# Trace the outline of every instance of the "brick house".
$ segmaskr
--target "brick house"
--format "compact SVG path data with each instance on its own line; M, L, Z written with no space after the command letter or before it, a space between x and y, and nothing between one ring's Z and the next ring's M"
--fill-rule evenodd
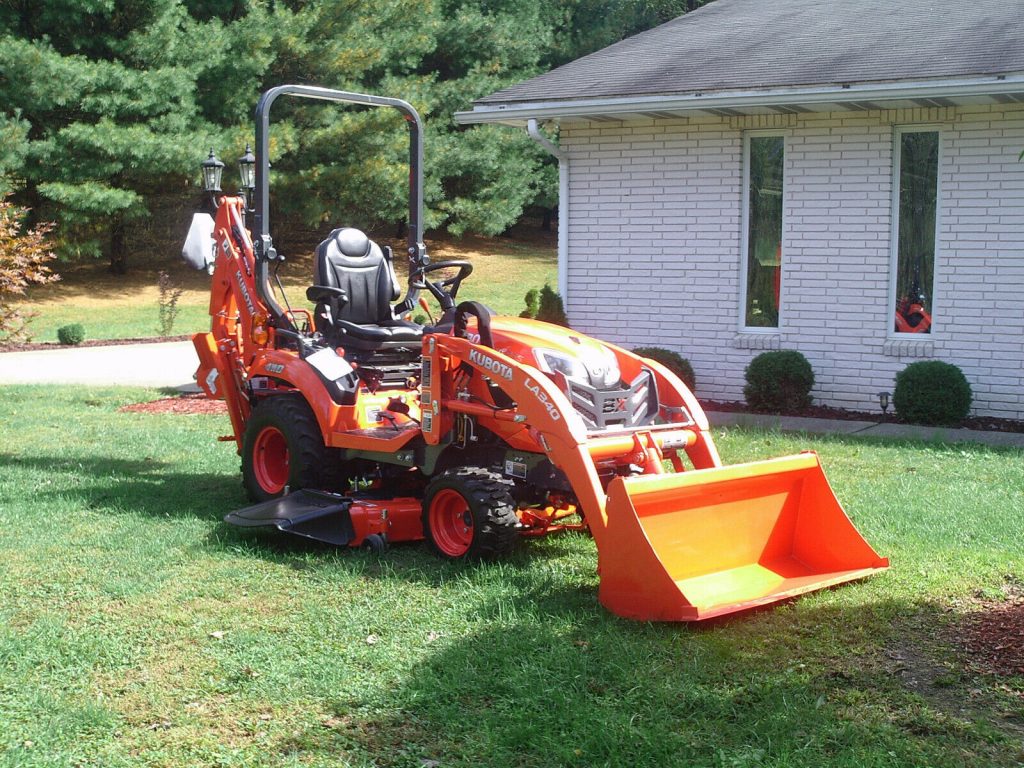
M930 0L857 0L716 0L697 11L476 102L458 121L523 126L561 160L559 283L573 327L628 347L654 344L676 349L693 362L703 399L742 400L743 368L761 349L799 349L816 371L815 402L860 410L876 410L879 391L892 391L896 372L919 358L941 359L959 365L974 388L974 414L1024 419L1024 161L1024 17L1019 4L996 0L937 6ZM558 134L556 147L537 127Z

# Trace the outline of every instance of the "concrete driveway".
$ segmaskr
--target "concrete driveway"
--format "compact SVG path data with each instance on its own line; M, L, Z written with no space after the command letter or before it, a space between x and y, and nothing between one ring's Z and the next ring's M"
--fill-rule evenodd
M54 349L0 353L0 384L66 384L144 386L196 391L197 387L193 377L199 362L191 341L80 347L58 347Z

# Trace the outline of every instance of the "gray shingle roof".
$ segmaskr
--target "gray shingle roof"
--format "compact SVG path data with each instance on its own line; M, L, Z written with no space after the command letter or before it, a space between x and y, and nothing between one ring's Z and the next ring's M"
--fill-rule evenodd
M1024 72L1024 3L1020 0L973 0L964 3L947 0L715 0L707 6L542 75L476 101L478 105L491 105L618 97L691 94L701 92L946 79Z

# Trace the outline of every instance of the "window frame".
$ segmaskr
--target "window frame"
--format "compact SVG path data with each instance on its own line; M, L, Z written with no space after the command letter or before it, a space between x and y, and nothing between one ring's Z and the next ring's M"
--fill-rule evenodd
M737 326L738 332L746 334L763 334L768 335L781 333L784 326L785 316L785 294L786 272L785 268L786 258L787 206L789 192L788 188L790 131L773 129L743 131L742 156L740 266L739 300ZM747 308L747 289L749 265L749 247L751 151L751 139L759 137L781 138L783 142L782 212L780 238L781 255L778 318L776 326L746 326Z
M890 216L891 220L890 235L889 282L886 321L887 338L891 340L914 340L925 342L938 336L942 320L938 288L940 273L940 234L942 214L943 125L938 124L893 125ZM902 150L902 136L908 133L937 133L935 220L933 238L932 284L929 288L930 296L930 314L933 319L928 333L918 333L900 332L895 329L895 317L899 255L900 201L900 185Z

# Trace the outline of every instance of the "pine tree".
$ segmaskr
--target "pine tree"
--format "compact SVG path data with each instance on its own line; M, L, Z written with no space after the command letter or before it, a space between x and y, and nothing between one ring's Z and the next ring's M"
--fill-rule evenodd
M0 168L19 181L23 197L38 216L57 219L60 250L66 255L107 255L113 272L127 270L126 229L148 213L147 198L159 190L179 188L185 191L196 170L200 149L221 138L224 130L204 114L197 96L197 83L222 71L232 50L232 38L221 19L195 20L180 0L140 0L128 4L98 0L43 0L6 5L0 16L0 90L0 134L22 131L27 140L20 157L3 151L6 144L0 137ZM223 111L209 115L224 122L239 121L241 114L226 115Z

